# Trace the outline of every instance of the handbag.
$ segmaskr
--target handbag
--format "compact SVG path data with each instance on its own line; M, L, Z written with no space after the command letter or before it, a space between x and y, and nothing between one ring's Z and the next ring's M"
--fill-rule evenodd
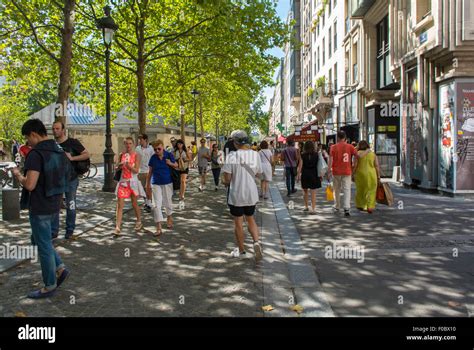
M114 178L113 179L118 182L121 180L122 173L122 169L121 168L117 168L114 174ZM123 153L120 153L119 155L119 159L120 161Z
M169 166L168 166L170 170L173 186L173 191L179 190L181 181L180 178L180 174L179 170L173 167ZM171 162L171 159L168 154L168 158Z
M121 180L122 173L122 169L117 169L115 172L114 176L114 180L118 182Z

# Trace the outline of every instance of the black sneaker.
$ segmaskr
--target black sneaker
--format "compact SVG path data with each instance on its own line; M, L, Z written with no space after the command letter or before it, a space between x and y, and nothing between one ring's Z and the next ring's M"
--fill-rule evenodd
M65 235L65 239L67 240L72 238L73 234L73 232L67 232Z
M148 213L152 213L150 212L152 211L150 206L149 205L145 205L144 207L144 211Z
M296 193L297 191L297 189L294 189L293 188L292 193Z
M344 216L348 217L352 216L351 215L349 210L344 210Z
M291 192L288 192L287 195L288 197L291 196Z

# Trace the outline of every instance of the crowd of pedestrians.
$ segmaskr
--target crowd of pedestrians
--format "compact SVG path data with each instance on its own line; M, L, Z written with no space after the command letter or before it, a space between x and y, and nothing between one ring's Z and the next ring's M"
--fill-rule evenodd
M380 182L380 170L377 157L366 141L360 141L356 147L347 142L345 132L337 132L337 143L329 148L308 140L297 148L291 139L282 151L278 153L273 141L253 143L245 131L237 130L232 133L222 149L214 142L209 149L205 138L201 139L199 148L192 142L190 147L186 147L184 140L171 139L171 146L166 148L162 140L150 140L146 134L139 134L137 146L133 137L126 137L121 152L117 155L115 166L117 183L115 193L117 199L115 237L120 237L122 233L123 210L126 199L131 201L135 215L135 231L143 230L142 214L138 201L143 198L143 209L145 213L152 213L156 228L152 236L159 237L163 234L163 221L168 230L173 230L173 192L179 190L179 201L185 201L190 167L198 166L199 192L205 191L207 173L210 168L213 178L213 190L218 192L220 184L226 191L226 203L233 221L236 246L229 254L235 258L249 256L244 245L246 227L252 239L254 257L258 262L263 256L263 248L255 216L257 202L270 199L270 184L273 180L277 162L283 162L287 196L295 196L297 183L301 183L304 211L317 214L317 191L325 185L334 184L334 210L337 214L342 208L345 216L350 216L352 180L356 186L355 205L357 209L373 213L375 206L377 188ZM30 298L51 297L70 274L53 245L52 240L59 235L60 210L65 196L65 238L70 239L74 232L76 217L76 199L81 169L91 156L79 140L68 137L64 123L54 122L52 130L55 139L49 139L44 125L40 120L32 119L23 124L22 132L29 146L22 173L18 168L12 170L22 187L21 208L29 210L33 244L38 246L44 287L29 294ZM17 145L16 153L26 153Z

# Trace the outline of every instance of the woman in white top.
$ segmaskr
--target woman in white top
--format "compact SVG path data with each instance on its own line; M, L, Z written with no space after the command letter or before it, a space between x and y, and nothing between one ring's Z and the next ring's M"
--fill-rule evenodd
M174 156L177 163L178 161L178 168L180 175L180 185L179 198L182 202L184 198L186 187L187 178L189 171L189 165L192 159L191 153L186 147L183 140L180 139L176 141L175 147L175 151Z
M244 243L243 216L245 215L249 231L252 236L255 256L257 261L262 259L262 249L259 240L259 230L254 217L255 208L258 201L258 189L254 178L263 171L258 153L250 149L248 137L245 132L241 130L232 132L232 137L237 150L236 152L231 152L226 158L226 162L222 169L224 173L224 183L229 184L228 197L227 202L231 213L234 218L235 234L238 247L233 250L231 254L232 257L237 257L245 255Z
M264 140L260 144L260 149L259 153L262 167L261 190L260 198L261 197L265 198L263 199L268 199L269 184L272 180L272 152L267 148L269 147L268 142Z

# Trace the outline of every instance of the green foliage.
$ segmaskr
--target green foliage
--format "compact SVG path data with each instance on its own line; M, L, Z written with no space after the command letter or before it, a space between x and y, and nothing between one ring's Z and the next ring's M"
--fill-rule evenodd
M286 26L276 14L276 3L272 0L246 1L220 0L170 0L162 1L140 0L76 0L76 5L70 100L91 106L99 115L105 115L105 59L101 33L95 26L95 21L103 16L102 7L109 3L112 7L112 16L119 27L112 46L110 71L112 112L127 110L132 118L137 111L145 110L137 122L151 123L153 115L162 115L169 124L181 124L180 113L184 105L184 122L187 126L193 122L193 99L190 91L195 88L203 92L199 97L203 112L202 122L205 132L214 132L216 124L224 134L236 128L267 130L261 103L258 99L264 87L272 84L272 73L279 63L278 59L267 53L270 48L281 46L289 37L291 25ZM55 101L60 68L56 59L61 55L61 30L64 20L60 6L66 0L4 0L0 5L0 74L24 87L21 91L26 113L32 113ZM27 10L29 23L14 3ZM31 22L36 29L34 34L31 29Z

